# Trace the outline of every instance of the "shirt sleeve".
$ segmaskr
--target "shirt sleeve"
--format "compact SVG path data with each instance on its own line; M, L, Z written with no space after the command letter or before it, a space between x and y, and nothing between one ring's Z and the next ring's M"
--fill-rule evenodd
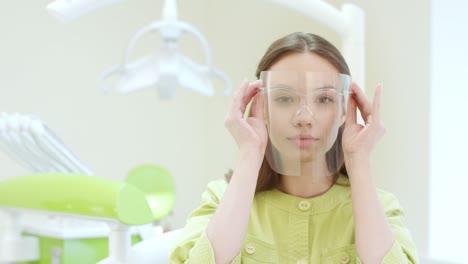
M202 195L202 204L190 214L185 226L181 232L169 256L169 263L174 264L188 263L193 264L202 263L211 264L215 264L214 252L210 241L207 236L206 231L207 226L211 218L215 212L223 195L226 188L226 183L223 179L218 181L210 182L207 189ZM241 264L240 252L239 255L230 263L235 264Z
M395 196L389 192L380 191L379 194L380 199L387 218L395 237L395 241L384 257L381 263L384 264L415 264L419 263L419 260L416 248L409 230L404 226L403 222L404 212ZM357 263L362 264L361 260L357 259Z

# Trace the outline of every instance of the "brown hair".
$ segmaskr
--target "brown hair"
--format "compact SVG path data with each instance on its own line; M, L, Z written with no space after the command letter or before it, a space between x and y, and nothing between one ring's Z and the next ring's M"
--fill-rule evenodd
M325 59L333 65L340 73L350 75L348 65L338 49L325 39L315 34L300 32L295 32L277 40L269 47L259 63L256 72L256 77L259 78L261 71L266 71L276 62L285 56L292 53L300 53L311 52ZM339 129L336 141L326 155L327 164L329 168L340 168L339 172L347 177L347 174L344 162L341 140L343 130L343 126ZM264 158L259 173L256 188L256 192L268 190L276 187L279 181L279 174L272 170L265 157ZM225 176L228 181L232 175L232 169ZM269 142L267 148L272 148L271 143ZM336 181L338 174L335 174L335 181Z

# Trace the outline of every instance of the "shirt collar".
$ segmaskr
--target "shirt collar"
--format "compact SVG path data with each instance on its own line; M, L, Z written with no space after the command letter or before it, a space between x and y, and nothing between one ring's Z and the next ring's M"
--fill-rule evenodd
M341 203L346 200L350 200L351 196L349 184L349 179L345 176L340 174L335 182L330 189L323 194L319 196L311 198L302 198L285 193L275 188L271 190L264 191L256 195L256 198L276 208L297 214L303 215L320 214L332 210Z

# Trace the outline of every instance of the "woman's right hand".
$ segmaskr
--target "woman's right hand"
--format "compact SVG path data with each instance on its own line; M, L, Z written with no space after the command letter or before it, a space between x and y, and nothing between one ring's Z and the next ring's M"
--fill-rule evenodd
M264 118L263 99L261 95L255 96L259 93L262 82L258 80L251 82L245 80L235 94L230 108L225 118L225 125L235 140L238 146L241 151L259 151L259 154L264 155L268 139L268 134ZM251 110L252 115L244 119L244 116L248 103L253 99Z

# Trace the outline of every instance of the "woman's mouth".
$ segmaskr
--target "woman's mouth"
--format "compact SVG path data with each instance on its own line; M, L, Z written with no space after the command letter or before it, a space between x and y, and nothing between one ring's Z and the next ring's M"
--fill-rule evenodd
M310 135L299 135L294 137L288 138L288 140L292 142L298 147L302 149L303 149L307 148L319 140L316 138Z

